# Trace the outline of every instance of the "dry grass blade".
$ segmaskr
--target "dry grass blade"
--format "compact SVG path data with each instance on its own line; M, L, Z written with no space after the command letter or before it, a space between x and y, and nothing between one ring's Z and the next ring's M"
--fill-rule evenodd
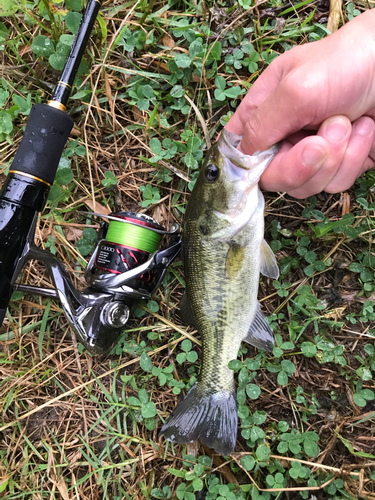
M211 142L209 132L205 121L201 113L198 108L193 101L185 92L184 97L187 100L194 110L198 118L203 130L205 138L207 148L208 150L211 146Z
M336 479L336 476L334 476L322 484L318 486L300 486L296 487L274 488L261 488L253 478L250 473L246 470L238 460L236 454L231 454L236 462L245 472L258 491L279 492L287 492L310 491L318 491L324 489ZM285 457L271 455L271 458L281 459L294 462L292 461L303 463L312 466L334 471L341 475L349 474L349 472L345 472L344 469L340 469L320 464L316 464L311 462ZM361 473L354 472L350 472L351 476L352 475L360 476Z
M95 383L95 380L90 380L81 384L65 392L41 405L26 413L20 416L14 421L0 427L0 432L1 432L21 421L40 411L45 408L52 406L59 401L73 394L90 385ZM118 371L140 362L140 356L129 361L120 364L114 368L96 377L99 380L104 378ZM158 353L177 344L182 341L184 336L154 350L150 355L150 357L154 356ZM195 338L191 335L187 336L186 331L183 335L189 338ZM176 326L176 330L180 333L184 331ZM173 323L168 323L169 325L173 325ZM194 340L198 343L200 341Z

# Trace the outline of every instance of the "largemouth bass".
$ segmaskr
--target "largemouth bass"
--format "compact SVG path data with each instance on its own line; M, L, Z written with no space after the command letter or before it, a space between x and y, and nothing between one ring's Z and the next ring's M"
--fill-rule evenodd
M259 178L279 149L277 145L264 152L258 152L251 156L245 155L236 149L241 138L224 129L219 140L209 151L188 203L185 219L182 244L186 289L181 305L181 314L184 321L195 326L202 336L203 360L199 381L192 387L167 420L161 430L166 439L176 443L194 442L199 439L217 452L226 455L233 451L237 437L238 417L234 378L234 372L228 368L229 361L236 358L242 340L262 350L271 350L274 343L273 333L261 310L257 297L260 272L269 277L276 279L279 273L274 254L263 238L264 234L264 198L258 186Z

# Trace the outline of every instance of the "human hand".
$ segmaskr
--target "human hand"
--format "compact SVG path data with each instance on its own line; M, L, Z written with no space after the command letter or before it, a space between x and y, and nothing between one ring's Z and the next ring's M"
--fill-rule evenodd
M256 81L225 128L243 137L239 147L244 153L252 154L257 150L265 150L275 143L284 139L281 149L261 178L261 188L270 191L284 191L297 198L305 198L323 190L333 193L348 189L354 182L356 178L375 164L375 11L368 11L354 19L332 35L319 41L297 47L276 58Z

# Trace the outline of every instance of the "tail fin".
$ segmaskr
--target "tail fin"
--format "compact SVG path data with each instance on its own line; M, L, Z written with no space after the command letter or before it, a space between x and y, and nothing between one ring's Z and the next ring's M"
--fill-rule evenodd
M189 391L186 396L177 406L165 423L161 430L161 434L167 439L175 443L190 443L200 439L201 442L212 448L218 453L225 455L229 455L234 449L237 437L238 418L237 405L235 395L227 391L216 392L212 393L202 391L198 384L195 384Z

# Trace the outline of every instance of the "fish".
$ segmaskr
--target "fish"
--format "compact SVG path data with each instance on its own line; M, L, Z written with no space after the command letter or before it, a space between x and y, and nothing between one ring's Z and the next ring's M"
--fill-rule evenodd
M262 312L257 298L260 272L267 277L278 279L279 271L274 254L264 239L264 198L258 186L260 177L279 150L278 144L263 152L259 151L250 156L237 149L241 137L223 129L219 139L208 151L188 203L183 227L182 250L186 287L180 306L182 319L186 324L195 326L201 335L203 356L201 371L198 380L164 423L160 434L173 443L190 443L199 440L222 455L228 455L234 450L237 438L238 416L234 373L227 364L236 357L242 340L262 350L272 350L274 343L273 332Z

